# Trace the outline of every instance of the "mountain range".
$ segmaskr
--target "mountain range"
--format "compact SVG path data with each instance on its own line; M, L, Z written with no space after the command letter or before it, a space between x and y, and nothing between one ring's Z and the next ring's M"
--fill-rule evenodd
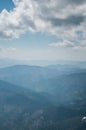
M73 65L54 65L42 67L38 66L18 65L2 68L0 70L0 129L3 130L59 130L65 130L63 129L70 130L83 130L85 129L85 125L82 121L82 117L86 115L86 72L85 68L80 68Z

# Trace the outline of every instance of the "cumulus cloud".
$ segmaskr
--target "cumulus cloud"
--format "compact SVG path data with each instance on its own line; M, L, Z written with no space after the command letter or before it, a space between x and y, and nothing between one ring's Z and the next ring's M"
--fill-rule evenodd
M52 43L48 45L51 47L63 47L70 48L71 47L73 49L80 49L84 47L86 47L86 43L84 43L81 45L82 44L77 44L77 43L65 40L61 42Z
M49 46L54 47L72 47L76 46L72 43L74 42L66 41L65 40L61 42L53 43L49 44Z
M57 40L56 46L65 46L69 47L78 46L82 46L82 47L86 45L86 29L85 31L86 25L86 0L53 0L13 0L15 7L14 9L9 12L7 10L3 10L0 14L0 38L7 39L18 38L19 36L27 31L38 32L46 32L52 35L56 35L55 36L63 41L64 42L60 43ZM53 43L50 44L53 45Z

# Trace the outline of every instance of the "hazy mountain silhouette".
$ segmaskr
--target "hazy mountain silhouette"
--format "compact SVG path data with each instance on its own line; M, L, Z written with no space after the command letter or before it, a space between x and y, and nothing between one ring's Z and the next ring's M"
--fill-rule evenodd
M86 124L82 122L82 117L86 115L86 70L84 69L77 68L72 66L49 66L45 67L33 66L21 66L17 65L19 66L14 66L1 69L0 70L0 123L0 129L3 130L65 130L85 130L85 128Z

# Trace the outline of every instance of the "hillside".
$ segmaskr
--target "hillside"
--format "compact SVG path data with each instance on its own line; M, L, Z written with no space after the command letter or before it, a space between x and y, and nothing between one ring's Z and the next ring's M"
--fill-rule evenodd
M41 93L48 98L52 99L50 100L53 102L63 104L67 103L72 104L76 101L81 101L84 97L85 99L86 85L86 69L76 68L76 66L61 65L51 66L44 67L34 66L18 65L16 66L9 67L1 69L0 70L0 79L16 85L21 86L35 92ZM50 94L50 97L49 96Z
M42 67L34 66L12 66L14 67L9 67L1 69L0 70L0 123L0 129L3 130L65 130L84 130L86 127L86 123L85 125L82 121L82 116L83 118L86 114L86 73L84 69L79 69L71 68L69 67L68 69L62 66L63 70L62 71L58 68L55 66ZM25 82L27 86L23 86ZM31 83L29 82L31 79Z
M20 129L18 130L23 129L24 129L24 127L26 127L27 129L28 125L27 127L28 123L26 126L25 125L24 121L28 122L29 124L30 122L32 114L33 115L37 112L39 113L46 108L50 106L47 100L48 99L45 99L42 95L38 94L26 89L24 89L14 85L0 80L0 129L4 130L6 129L13 130Z
M86 110L81 109L77 109L72 106L71 108L62 106L56 107L51 105L42 98L42 96L38 94L19 87L8 83L3 81L0 81L0 129L3 130L26 130L30 129L33 130L44 130L42 129L49 130L54 130L58 129L60 130L64 130L64 128L68 130L72 130L72 128L74 128L73 130L77 130L77 128L82 126L82 122L81 121L82 117L86 111Z

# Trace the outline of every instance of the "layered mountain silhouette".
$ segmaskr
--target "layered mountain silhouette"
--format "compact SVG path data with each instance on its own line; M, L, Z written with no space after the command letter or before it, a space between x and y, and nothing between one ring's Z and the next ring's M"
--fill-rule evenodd
M86 124L82 122L82 118L86 115L86 71L85 69L77 68L73 66L49 66L45 67L33 66L17 65L19 66L14 66L0 69L0 129L3 130L59 130L65 130L63 129L70 130L84 130L86 125Z

